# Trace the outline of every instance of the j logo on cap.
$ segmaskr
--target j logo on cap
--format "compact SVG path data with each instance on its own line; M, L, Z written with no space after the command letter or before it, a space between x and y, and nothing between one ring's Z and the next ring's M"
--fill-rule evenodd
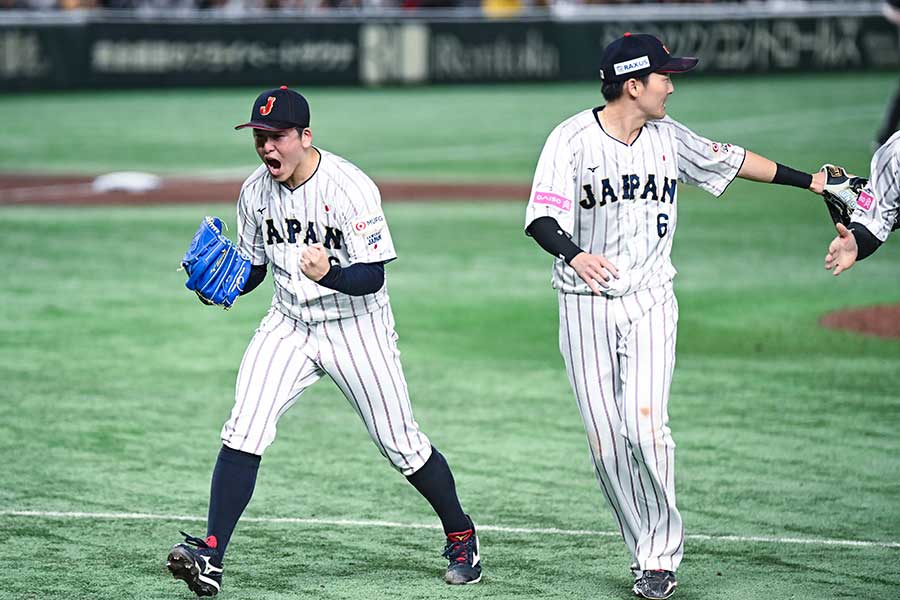
M234 129L250 128L269 131L276 131L297 128L303 129L309 127L310 121L310 112L308 103L302 95L286 86L282 86L275 89L263 91L256 99L251 110L251 120L238 126Z
M266 116L270 114L272 110L274 104L276 100L276 98L272 96L268 96L266 105L259 108L260 115Z

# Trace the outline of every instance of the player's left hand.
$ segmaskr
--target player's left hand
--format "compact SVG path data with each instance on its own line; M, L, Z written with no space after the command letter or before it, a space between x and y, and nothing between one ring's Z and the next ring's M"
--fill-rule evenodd
M305 248L302 253L300 260L300 267L303 274L313 281L320 281L330 269L330 265L329 258L322 243L316 243Z
M224 224L220 219L207 216L203 220L181 262L182 267L189 276L184 287L195 292L202 303L208 305L220 305L226 309L230 308L243 290L252 267L250 259L242 255L231 241L222 234Z
M829 246L828 252L825 257L825 270L833 270L833 275L837 276L845 270L849 269L855 264L858 253L858 248L854 235L842 223L837 223L835 226L839 235L833 239Z

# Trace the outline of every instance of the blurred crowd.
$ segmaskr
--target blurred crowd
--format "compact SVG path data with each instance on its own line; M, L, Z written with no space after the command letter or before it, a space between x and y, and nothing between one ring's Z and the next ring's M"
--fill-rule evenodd
M640 4L651 3L712 4L724 1L733 2L742 0L0 0L0 9L35 10L115 9L150 10L206 9L234 11L266 9L313 10L377 8L409 9L483 7L490 5L501 5L510 10L543 7L559 2L578 4ZM763 0L747 0L759 4ZM784 0L767 0L773 2L780 2ZM834 0L813 0L823 2Z

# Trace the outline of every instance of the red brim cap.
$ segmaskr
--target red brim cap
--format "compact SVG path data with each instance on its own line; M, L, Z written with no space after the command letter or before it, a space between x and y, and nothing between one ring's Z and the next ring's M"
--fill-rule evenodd
M683 73L691 70L698 64L699 59L695 57L671 57L665 64L655 70L655 72L662 73Z
M248 128L258 129L268 131L281 131L296 128L298 125L290 123L269 121L265 122L252 121L233 127L237 130Z

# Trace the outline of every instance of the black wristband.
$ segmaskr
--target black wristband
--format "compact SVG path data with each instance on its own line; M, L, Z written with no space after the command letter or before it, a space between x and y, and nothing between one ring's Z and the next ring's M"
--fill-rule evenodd
M853 234L856 241L858 250L857 257L858 261L865 259L876 251L882 242L863 225L852 221L848 229Z
M803 189L808 189L812 182L812 175L807 173L801 172L776 162L777 169L772 183L797 187Z
M583 250L575 244L554 218L545 215L532 221L526 229L526 234L533 238L544 250L558 258L562 259L568 264Z

